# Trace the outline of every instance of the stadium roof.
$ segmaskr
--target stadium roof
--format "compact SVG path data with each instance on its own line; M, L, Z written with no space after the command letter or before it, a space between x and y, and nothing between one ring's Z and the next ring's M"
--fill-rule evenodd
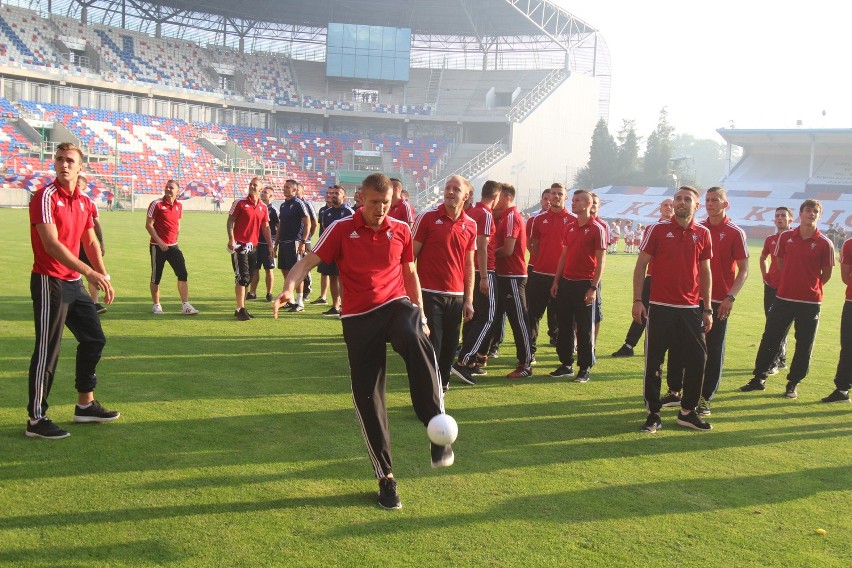
M852 145L852 129L834 129L830 128L820 129L797 128L795 129L718 129L717 131L728 143L743 147L809 145L813 143L824 145Z

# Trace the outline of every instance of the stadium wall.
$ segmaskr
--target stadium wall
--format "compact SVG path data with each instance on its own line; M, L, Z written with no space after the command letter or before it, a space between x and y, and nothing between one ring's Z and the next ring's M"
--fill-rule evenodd
M571 188L576 172L587 164L591 138L598 119L599 82L591 77L575 75L570 77L541 103L523 122L514 124L511 129L509 145L510 153L471 181L478 189L488 178L513 183L517 191L516 203L522 208L538 203L541 188L549 187L553 182L561 182Z

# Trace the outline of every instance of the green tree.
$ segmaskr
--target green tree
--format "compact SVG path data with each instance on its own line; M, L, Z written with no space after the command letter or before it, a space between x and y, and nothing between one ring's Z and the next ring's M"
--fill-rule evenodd
M672 143L672 150L674 155L686 158L685 162L691 162L694 170L693 183L702 189L718 184L725 173L726 161L726 145L710 139L697 139L693 136L688 134L681 134L674 137ZM683 176L678 172L679 178Z
M618 149L615 140L609 131L605 119L600 119L595 128L592 138L589 162L584 168L580 169L575 177L575 185L578 187L592 189L614 183L618 169Z
M672 155L672 140L675 128L668 122L668 115L667 108L663 107L660 112L657 128L648 136L644 161L644 183L653 186L664 186L668 184L669 162Z
M630 120L624 119L622 127L617 136L618 146L618 164L616 178L616 183L621 184L633 184L638 177L639 167L639 146L641 138L637 134L635 130L635 120Z

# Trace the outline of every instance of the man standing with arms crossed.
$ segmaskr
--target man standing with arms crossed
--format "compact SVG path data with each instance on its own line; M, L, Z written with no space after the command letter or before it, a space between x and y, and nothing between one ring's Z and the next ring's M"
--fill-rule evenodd
M275 265L274 254L270 258L269 251L274 251L275 245L274 239L277 235L278 219L278 213L272 202L274 198L274 188L270 185L265 185L260 194L260 199L268 209L270 234L273 235L273 243L267 243L263 234L262 229L258 237L259 238L257 259L246 300L253 300L257 298L256 292L259 282L259 276L261 267L265 270L266 302L273 301L272 291L274 284L274 275Z
M455 174L446 181L443 204L419 214L414 225L413 248L423 296L423 308L431 334L430 340L437 356L439 372L444 393L449 387L450 371L458 344L461 322L470 320L473 316L474 253L476 244L477 224L463 211L464 203L472 188L468 180Z
M605 263L607 244L607 232L602 223L591 216L592 195L586 190L576 190L572 198L572 211L575 217L570 220L562 235L562 249L551 284L550 295L557 299L558 328L567 332L558 334L557 351L561 365L549 375L557 378L573 376L574 334L569 331L576 328L579 373L573 381L583 383L590 381L590 369L595 363L594 346L595 342L594 329L596 298Z
M472 385L476 384L475 375L486 374L482 366L486 364L496 313L495 249L492 245L492 236L495 226L492 210L500 195L501 183L489 179L483 184L480 201L466 212L476 222L477 228L473 305L474 313L472 320L464 322L462 333L462 344L457 362L453 364L451 372L465 382Z
M363 206L352 216L334 223L321 236L315 248L293 267L285 282L284 290L273 305L274 315L292 298L297 281L301 282L305 274L321 262L338 264L345 293L342 320L344 342L347 346L355 411L368 447L368 454L379 482L378 502L382 508L399 509L401 504L393 471L385 394L386 376L386 342L390 344L406 363L412 403L417 416L424 426L435 416L444 412L444 401L433 348L428 338L429 330L422 308L421 290L415 267L411 231L407 224L388 217L393 189L390 180L382 174L372 174L362 181ZM448 467L454 463L453 447L431 444L431 467Z
M612 353L612 357L630 357L634 355L634 349L638 344L644 332L646 323L644 320L640 323L632 320L626 337L625 342L618 351ZM649 262L647 273L643 285L641 300L647 311L649 305L651 283L651 279L653 271L653 262ZM662 201L659 208L660 216L660 221L671 219L674 214L673 201L670 197ZM648 225L643 232L639 242L643 239L650 229Z
M71 435L47 418L48 398L52 385L59 356L63 329L66 325L78 339L75 386L78 393L74 416L74 422L108 422L119 418L121 413L104 408L92 395L97 383L95 369L106 341L94 304L79 281L81 276L104 292L104 303L111 304L114 298L114 291L102 259L89 208L89 198L78 189L77 178L81 170L83 158L81 150L71 143L62 143L57 148L54 161L55 177L53 182L35 193L29 206L34 262L30 285L35 324L35 348L29 368L29 400L27 409L29 417L25 432L26 436L53 440L65 438ZM85 265L77 256L81 242L93 267Z
M228 238L227 248L231 253L232 262L235 278L236 309L234 314L238 321L246 321L254 317L245 310L246 287L249 285L256 262L258 236L262 230L267 243L272 242L269 226L267 206L259 200L260 182L259 178L253 178L250 182L246 199L235 201L230 210L226 226ZM268 258L273 258L273 252L270 248L268 252Z
M306 205L297 197L299 182L289 178L283 186L284 202L280 205L278 232L276 241L278 248L278 263L285 280L290 269L305 255L310 227L309 215ZM304 310L303 291L305 283L299 282L293 303L289 307L289 312L300 312Z
M165 263L168 262L177 277L177 287L182 304L181 313L185 315L196 315L200 312L189 303L188 294L188 276L184 256L178 245L178 239L182 214L182 204L176 199L180 191L177 181L169 179L165 186L163 198L152 202L148 207L145 227L150 236L149 250L151 259L151 271L150 288L153 304L152 314L157 315L164 315L160 302L160 283Z
M823 287L830 279L835 261L834 247L831 241L817 229L817 224L822 211L821 203L814 199L806 199L800 207L800 226L780 234L775 254L781 270L781 276L776 298L770 309L755 362L754 377L739 390L744 392L765 390L765 381L779 351L781 344L791 325L795 324L796 347L783 397L790 399L798 398L797 384L807 376L813 346L818 326Z
M765 314L768 318L769 311L776 297L780 279L780 268L775 253L780 234L789 229L793 219L793 213L791 209L786 207L779 207L775 209L774 220L776 232L766 238L759 260L760 268L764 284L764 295L763 300ZM780 348L769 374L776 374L778 370L786 368L786 344L787 340L786 335L781 342Z
M710 430L711 426L695 413L701 395L704 369L707 353L705 334L713 327L713 310L708 307L701 309L700 302L710 307L712 279L710 267L712 252L710 232L705 226L695 223L694 216L700 205L698 191L691 187L682 185L674 196L674 219L653 224L642 241L633 277L633 294L632 317L639 324L647 318L646 346L644 380L644 398L649 415L641 431L653 433L661 428L660 412L662 405L660 397L662 365L666 352L679 354L684 367L683 394L676 424L699 430ZM648 264L653 258L656 275L651 289L650 306L647 311L641 299L642 289Z

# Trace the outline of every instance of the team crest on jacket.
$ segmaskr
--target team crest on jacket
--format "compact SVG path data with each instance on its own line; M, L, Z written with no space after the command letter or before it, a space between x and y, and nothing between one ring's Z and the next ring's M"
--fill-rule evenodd
M82 201L79 202L79 206L81 210L82 211L86 210L85 209L84 205Z
M392 231L387 231L387 233L386 234L389 241L393 239L393 235Z
M696 234L693 234L692 237L693 242L696 243L697 243L698 237Z
M814 242L812 242L811 245L812 250L816 247L816 243Z
M720 232L719 235L720 241L724 239L726 234L724 232Z

